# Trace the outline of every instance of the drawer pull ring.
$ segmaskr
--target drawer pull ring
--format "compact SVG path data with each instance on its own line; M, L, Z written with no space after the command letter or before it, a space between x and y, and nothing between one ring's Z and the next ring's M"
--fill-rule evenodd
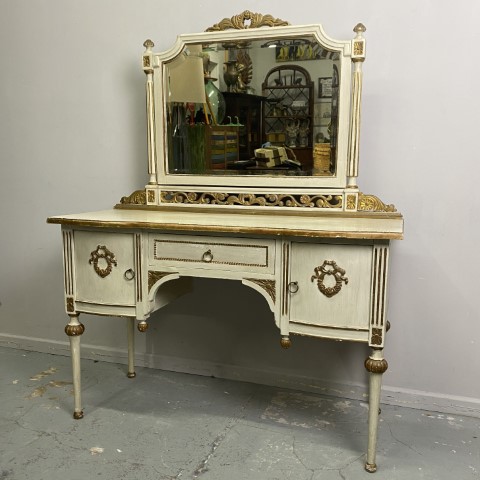
M290 293L297 293L299 289L299 286L297 281L294 281L289 283L287 288Z
M203 253L202 257L202 261L207 263L211 263L213 260L213 254L212 254L210 249Z
M134 270L130 268L124 272L124 278L129 281L134 279L135 278L135 274Z
M326 296L330 298L340 292L343 285L342 282L348 283L348 279L345 275L346 271L338 266L335 261L331 260L325 260L322 265L314 269L315 274L311 278L311 282L317 280L317 284L320 291ZM335 285L332 287L327 287L323 282L325 276L329 276L333 274L335 281Z

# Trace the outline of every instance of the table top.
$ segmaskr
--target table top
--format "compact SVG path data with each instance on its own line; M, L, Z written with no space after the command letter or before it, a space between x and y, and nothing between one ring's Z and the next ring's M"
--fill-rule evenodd
M263 211L244 209L225 209L174 207L157 208L113 209L75 214L52 216L47 219L48 223L87 228L136 229L193 232L230 233L275 236L292 236L367 239L403 239L403 218L400 213L370 212L338 212L301 210L287 211L283 210Z

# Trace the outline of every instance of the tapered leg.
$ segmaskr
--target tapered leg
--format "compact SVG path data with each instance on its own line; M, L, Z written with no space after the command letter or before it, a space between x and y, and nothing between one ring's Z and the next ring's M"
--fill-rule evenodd
M127 326L128 348L128 369L127 378L133 378L136 376L135 369L134 361L135 355L135 337L134 339L135 331L135 318L127 318Z
M78 314L74 315L70 315L70 321L65 328L65 333L69 336L70 342L72 363L73 377L74 401L74 412L73 416L75 419L79 419L83 418L83 412L81 404L81 376L80 353L80 337L83 333L85 329L83 324L80 323L78 319Z
M369 428L368 441L367 460L364 468L369 472L373 473L377 470L376 459L376 453L378 426L380 400L382 376L388 367L388 363L383 357L383 349L374 349L371 355L366 359L365 364L366 369L370 372L369 391Z

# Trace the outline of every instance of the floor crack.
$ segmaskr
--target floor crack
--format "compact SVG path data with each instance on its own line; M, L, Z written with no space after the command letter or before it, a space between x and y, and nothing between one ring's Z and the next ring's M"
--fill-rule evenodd
M232 417L227 424L223 429L216 437L212 443L210 450L194 471L192 477L194 479L196 479L206 472L208 471L208 463L215 453L217 449L226 437L229 432L245 417L246 410L255 395L253 394L247 398L246 402L242 404L239 414Z

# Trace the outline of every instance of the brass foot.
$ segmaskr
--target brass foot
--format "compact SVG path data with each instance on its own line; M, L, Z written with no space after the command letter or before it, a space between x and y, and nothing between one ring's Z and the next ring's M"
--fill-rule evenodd
M137 325L138 330L141 332L145 332L148 328L148 323L145 321L140 321Z
M377 465L376 464L372 464L366 463L365 466L365 470L370 473L375 473L377 469Z
M82 419L84 415L83 411L77 412L76 410L73 414L73 418L77 420Z
M132 378L136 377L136 373L134 372L128 372L127 375L128 378Z
M290 336L284 335L281 338L280 343L282 348L286 349L290 348L291 344L291 341L289 337Z

